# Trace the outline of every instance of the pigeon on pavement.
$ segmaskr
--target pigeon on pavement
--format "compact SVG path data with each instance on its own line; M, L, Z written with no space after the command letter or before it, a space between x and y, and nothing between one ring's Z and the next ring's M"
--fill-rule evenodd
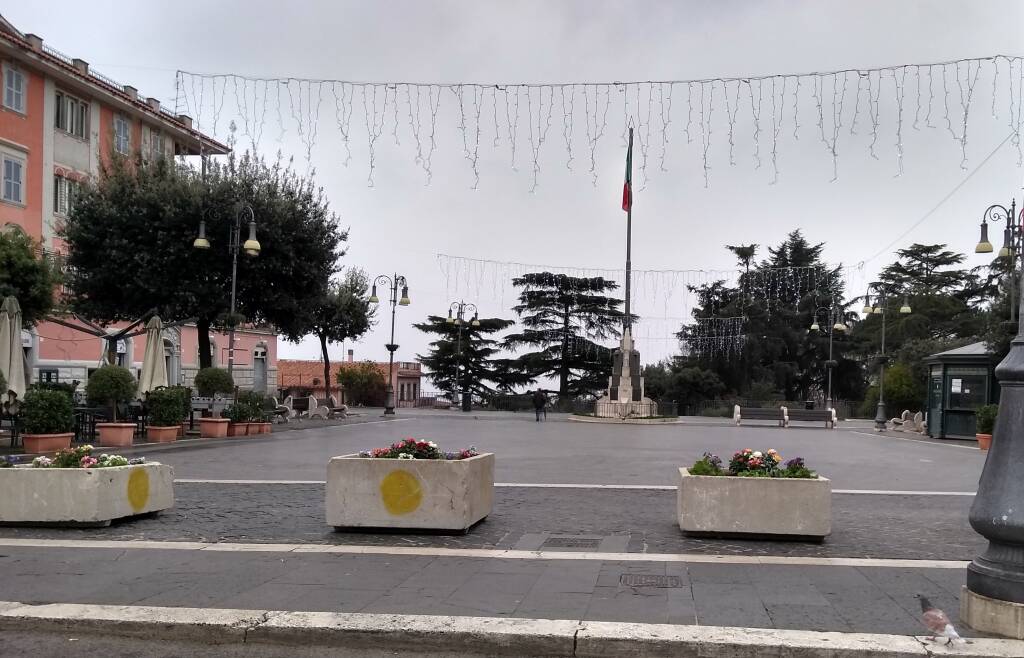
M936 640L940 637L947 638L946 645L955 642L966 642L959 635L946 614L942 610L937 608L923 595L918 594L914 597L919 599L922 611L922 622L931 632Z

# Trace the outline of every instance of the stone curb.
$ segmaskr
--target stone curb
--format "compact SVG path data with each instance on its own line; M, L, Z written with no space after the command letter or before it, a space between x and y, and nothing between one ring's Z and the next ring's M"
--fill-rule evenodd
M944 646L920 637L894 635L701 626L504 618L277 611L70 604L31 605L0 601L0 630L17 631L93 633L157 641L168 640L210 644L251 644L359 649L386 649L413 654L456 652L460 655L532 656L586 658L633 656L640 658L699 656L706 658L757 658L765 656L784 658L922 658L949 656L977 658L1010 658L1024 655L1024 640L974 639L968 644Z

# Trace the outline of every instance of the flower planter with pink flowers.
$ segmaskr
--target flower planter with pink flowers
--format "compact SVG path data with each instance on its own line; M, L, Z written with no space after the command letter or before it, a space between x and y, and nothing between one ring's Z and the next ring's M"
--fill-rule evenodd
M747 449L734 454L726 470L718 457L707 453L690 468L680 468L677 495L677 511L679 526L687 535L739 538L764 538L821 541L831 533L831 481L807 469L802 458L795 458L783 463L781 456L772 449L763 453Z

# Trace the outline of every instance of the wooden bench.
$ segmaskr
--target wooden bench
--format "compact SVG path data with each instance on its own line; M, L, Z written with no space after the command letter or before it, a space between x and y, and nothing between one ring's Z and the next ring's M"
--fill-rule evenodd
M741 407L737 404L734 408L734 412L733 419L738 427L742 420L767 420L776 421L780 427L785 426L785 415L782 407L774 408Z
M827 428L834 429L837 421L837 416L834 409L791 409L784 407L782 409L785 419L784 426L788 427L791 421L804 422L824 422Z

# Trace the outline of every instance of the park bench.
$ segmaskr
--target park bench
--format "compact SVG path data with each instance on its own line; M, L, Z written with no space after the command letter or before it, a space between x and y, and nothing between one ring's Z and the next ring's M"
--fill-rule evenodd
M820 409L792 409L784 407L782 409L784 416L784 426L788 427L791 421L804 422L824 422L826 427L834 430L837 420L837 416L835 410L830 408Z
M733 418L738 427L742 420L767 420L776 421L780 427L785 425L785 416L782 407L774 408L742 407L735 404Z

